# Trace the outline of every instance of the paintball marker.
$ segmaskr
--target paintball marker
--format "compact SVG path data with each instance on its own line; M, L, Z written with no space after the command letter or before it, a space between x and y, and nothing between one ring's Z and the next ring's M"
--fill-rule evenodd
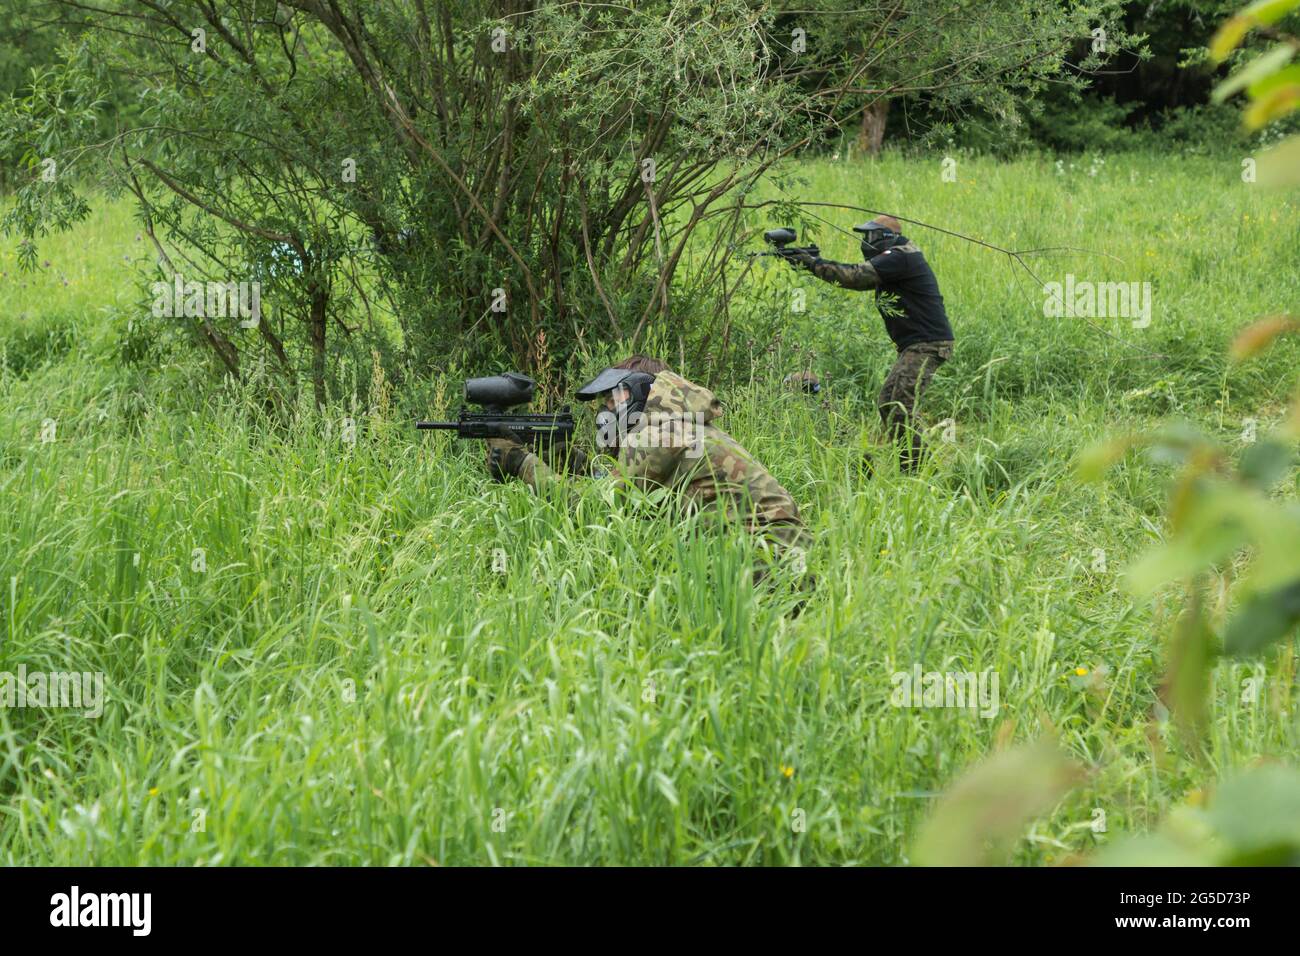
M787 249L788 244L796 241L797 235L796 230L786 227L768 230L764 233L763 237L766 242L775 248L769 251L750 254L755 257L775 256L784 258L788 253L805 252L815 257L820 257L820 248L814 244L804 247L795 247Z
M530 378L515 371L503 374L466 380L464 387L465 402L482 407L482 412L474 412L463 406L455 422L417 421L416 428L422 430L454 430L461 439L513 438L533 448L566 444L574 432L575 422L567 407L554 414L511 414L508 409L529 403L533 397L536 383Z

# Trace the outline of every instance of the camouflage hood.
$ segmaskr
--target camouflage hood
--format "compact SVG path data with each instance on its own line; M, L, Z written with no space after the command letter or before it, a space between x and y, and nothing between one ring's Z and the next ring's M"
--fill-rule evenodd
M705 424L722 417L722 405L710 390L699 385L689 382L675 373L664 371L657 374L647 399L645 410L647 416L681 414L700 415Z

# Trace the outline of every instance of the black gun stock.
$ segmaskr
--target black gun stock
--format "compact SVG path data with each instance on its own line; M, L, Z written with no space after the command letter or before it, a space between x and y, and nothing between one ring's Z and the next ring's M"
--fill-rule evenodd
M416 428L420 430L438 430L455 431L460 439L514 438L524 444L535 445L540 440L549 444L566 443L575 431L575 422L568 410L550 414L512 414L504 412L473 412L463 408L456 421L416 421Z

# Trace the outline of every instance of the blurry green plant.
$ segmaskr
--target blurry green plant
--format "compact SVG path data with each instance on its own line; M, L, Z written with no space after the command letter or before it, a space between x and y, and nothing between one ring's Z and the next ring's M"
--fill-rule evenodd
M1091 862L1105 866L1300 866L1300 772L1293 768L1272 764L1252 768L1224 783L1205 807L1200 806L1201 793L1195 790L1190 801L1171 812L1155 832L1125 839L1100 852Z
M948 790L921 831L912 849L912 862L925 866L982 866L1003 864L1009 859L1017 837L1028 820L1048 810L1086 775L1083 767L1069 759L1050 736L998 752L964 774Z
M1257 653L1286 637L1300 621L1300 507L1294 499L1278 499L1269 492L1295 470L1295 442L1300 439L1300 393L1290 413L1276 430L1250 443L1233 463L1230 451L1219 442L1188 425L1175 423L1149 435L1127 435L1093 447L1082 455L1077 466L1083 479L1097 480L1128 451L1144 446L1156 460L1178 464L1181 470L1171 493L1166 540L1128 569L1129 586L1143 596L1177 580L1186 580L1190 596L1173 635L1165 688L1166 703L1185 732L1194 737L1204 725L1209 670L1219 653L1201 600L1206 576L1220 568L1226 580L1236 577L1238 604L1222 629L1222 653L1235 658ZM1254 323L1239 333L1230 350L1234 361L1247 361L1283 334L1300 331L1300 321L1276 315Z
M1300 47L1300 38L1274 26L1300 6L1300 0L1257 0L1224 23L1211 40L1209 50L1212 61L1220 63L1227 59L1252 30L1276 42L1266 51L1251 59L1216 88L1213 94L1213 102L1222 102L1244 89L1251 101L1242 119L1246 129L1253 132L1292 113L1300 104L1300 65L1291 63ZM1260 157L1257 182L1270 185L1300 185L1300 136L1292 136Z
M1254 656L1287 637L1300 625L1300 502L1270 494L1283 479L1295 473L1295 444L1300 438L1300 388L1289 415L1274 432L1250 443L1234 462L1228 448L1188 424L1174 423L1149 435L1127 435L1089 448L1076 463L1081 477L1095 482L1132 449L1145 448L1154 459L1181 466L1170 498L1167 539L1132 565L1127 573L1130 589L1145 596L1174 581L1185 580L1188 594L1167 648L1162 700L1192 752L1199 753L1209 724L1213 669L1219 658ZM1100 865L1298 865L1300 855L1300 770L1273 765L1251 769L1222 785L1211 810L1182 807L1171 813L1156 833L1124 839L1095 859ZM1049 738L995 756L966 772L950 787L913 847L913 861L922 865L984 865L1008 858L1024 822L1047 811L1073 788L1082 772ZM1237 335L1229 353L1235 362L1251 359L1283 334L1300 332L1300 320L1275 315L1252 324ZM1209 578L1218 570L1225 584L1236 575L1238 603L1218 633L1206 610Z

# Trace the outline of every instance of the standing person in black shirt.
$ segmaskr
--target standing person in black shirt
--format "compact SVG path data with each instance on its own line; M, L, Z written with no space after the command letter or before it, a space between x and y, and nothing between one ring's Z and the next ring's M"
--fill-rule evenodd
M875 290L876 305L899 354L878 397L878 408L888 436L901 444L900 463L904 471L915 471L920 461L922 443L915 421L915 406L937 367L951 357L954 337L935 275L916 244L901 234L899 220L883 215L853 228L863 236L861 244L865 263L851 264L828 261L799 249L779 250L787 261L807 268L821 280L859 291Z

